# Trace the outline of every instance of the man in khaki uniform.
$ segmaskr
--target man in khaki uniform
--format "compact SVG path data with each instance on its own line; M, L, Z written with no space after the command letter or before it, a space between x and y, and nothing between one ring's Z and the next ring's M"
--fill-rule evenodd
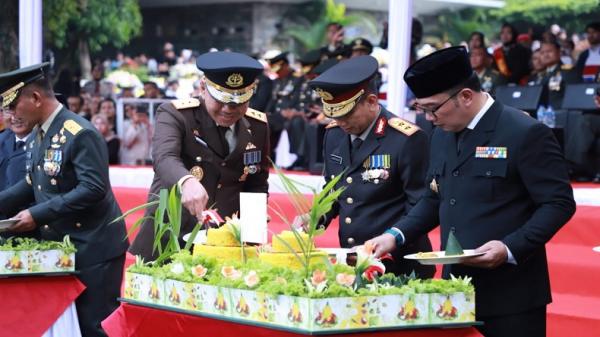
M239 211L239 192L268 192L269 154L269 133L266 114L247 107L254 92L257 76L264 70L260 63L246 55L232 52L215 52L201 55L197 60L197 67L205 73L200 85L200 97L183 100L176 100L158 107L153 140L154 178L148 199L153 199L161 189L170 188L176 184L180 185L184 208L182 218L182 235L190 232L201 217L202 212L209 206L214 207L223 218ZM129 252L143 257L146 262L157 257L152 250L154 235L152 220L144 222ZM154 209L149 209L146 216L154 215Z

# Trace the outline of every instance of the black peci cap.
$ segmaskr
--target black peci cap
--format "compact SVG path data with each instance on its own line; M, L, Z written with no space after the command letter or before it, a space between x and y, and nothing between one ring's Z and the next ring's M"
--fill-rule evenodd
M404 75L404 80L417 98L429 97L449 89L464 82L473 74L466 48L462 47L451 47L437 51L417 61L407 69Z

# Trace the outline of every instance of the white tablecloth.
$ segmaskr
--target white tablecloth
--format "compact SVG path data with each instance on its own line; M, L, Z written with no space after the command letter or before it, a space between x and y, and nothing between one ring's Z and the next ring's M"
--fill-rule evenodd
M76 310L75 303L72 303L48 330L44 333L42 337L82 337L80 330L77 314Z

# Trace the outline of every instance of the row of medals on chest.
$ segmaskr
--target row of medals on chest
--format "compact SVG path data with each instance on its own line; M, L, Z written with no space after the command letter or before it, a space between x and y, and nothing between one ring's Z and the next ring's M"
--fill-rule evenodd
M262 154L252 142L248 142L245 148L245 152L243 154L243 159L244 167L243 172L239 179L240 183L246 180L249 174L255 174L259 171L258 164L260 163ZM200 181L204 178L204 173L203 169L198 165L194 165L190 170L190 174L192 175ZM196 159L196 162L201 163L202 159L199 155Z
M62 161L63 157L63 152L60 148L66 143L67 139L64 133L65 129L61 127L61 130L51 138L51 143L50 148L46 149L44 153L44 159L43 170L47 176L52 177L50 180L50 184L55 186L57 183L56 177L58 176L61 170ZM30 151L28 152L28 156L31 156L31 152L30 152L33 148L35 141L30 143ZM27 182L31 185L31 179L28 173L26 177ZM29 171L31 167L28 167L28 171Z
M379 155L372 155L363 162L363 166L364 170L361 174L362 180L366 182L371 182L375 184L379 184L382 180L386 180L389 178L390 174L389 170L391 166L391 155L387 154L381 154Z

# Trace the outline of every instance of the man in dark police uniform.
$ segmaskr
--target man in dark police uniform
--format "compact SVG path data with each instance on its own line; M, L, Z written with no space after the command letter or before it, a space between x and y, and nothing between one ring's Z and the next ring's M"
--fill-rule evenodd
M428 140L426 134L416 126L392 114L378 103L376 80L378 65L376 59L370 56L360 56L335 65L310 82L310 86L322 97L324 115L335 120L327 128L324 141L325 181L343 172L344 176L338 185L347 187L325 219L324 225L328 225L336 215L340 217L339 239L342 247L353 247L381 234L413 207L425 190L424 182L427 165ZM431 245L425 233L410 244L391 251L395 261L385 261L387 272L410 274L414 270L420 277L431 278L434 272L433 266L424 266L412 261L403 260L402 256L412 253L431 250Z
M62 241L65 235L69 235L77 249L75 267L79 272L78 276L87 288L76 301L78 316L83 336L106 336L99 323L117 308L127 245L124 221L110 223L122 214L110 187L108 168L108 155L104 139L88 121L63 107L56 99L46 75L49 63L43 63L0 75L0 90L3 108L18 118L36 125L26 143L26 176L15 185L0 193L0 213L12 214L21 207L26 207L34 202L32 206L13 216L20 221L9 229L18 233L39 228L42 240Z
M200 85L201 97L164 103L158 108L154 138L152 143L155 175L149 194L150 199L154 198L161 189L168 189L177 183L181 189L184 208L182 216L182 235L191 232L196 223L202 218L202 212L209 206L213 206L223 218L239 211L239 192L268 192L269 154L269 134L266 114L247 107L254 92L257 77L263 70L261 63L246 55L233 52L214 52L201 55L197 60L197 67L205 73ZM142 226L130 250L132 254L141 255L147 261L156 259L157 255L153 250L154 232L152 220L148 220ZM155 209L149 209L145 216L152 216Z
M466 50L462 47L453 47L436 52L414 63L405 73L404 79L417 98L415 108L427 114L427 118L437 126L432 137L430 156L430 166L427 177L428 190L406 217L402 218L386 233L372 240L378 254L389 252L412 241L441 224L441 243L445 243L451 230L465 249L475 249L481 256L465 258L461 264L444 266L444 275L472 276L476 292L476 317L486 324L478 328L486 336L536 337L545 336L546 308L551 299L545 244L571 218L576 208L567 173L567 167L559 146L551 130L523 112L500 104L480 89L479 81L471 68Z

